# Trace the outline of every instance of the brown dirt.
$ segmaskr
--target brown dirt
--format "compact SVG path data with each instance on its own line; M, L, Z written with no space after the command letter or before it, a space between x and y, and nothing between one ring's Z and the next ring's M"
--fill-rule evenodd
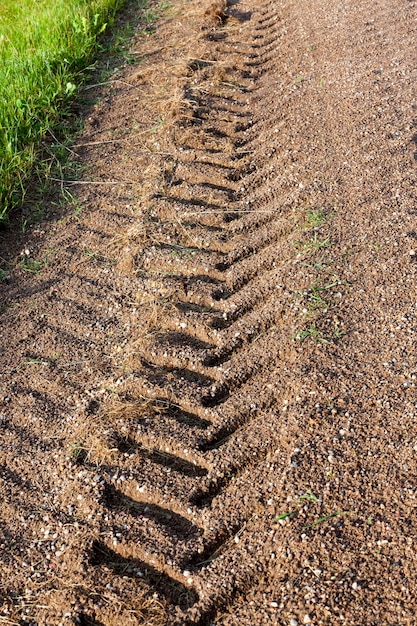
M78 201L19 240L21 248L8 284L2 283L1 400L0 623L46 625L222 624L407 625L416 624L417 368L415 342L417 325L416 260L415 68L416 8L414 1L316 0L201 2L176 2L151 36L137 35L133 43L138 62L117 70L108 86L88 90L99 101L86 114L85 130L75 147L84 171L81 182L65 182ZM0 256L12 247L11 235L2 235Z

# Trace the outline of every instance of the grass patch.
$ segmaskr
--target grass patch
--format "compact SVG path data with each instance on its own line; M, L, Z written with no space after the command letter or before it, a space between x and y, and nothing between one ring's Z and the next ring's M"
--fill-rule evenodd
M51 140L57 142L53 132L82 80L82 73L88 66L98 48L98 38L113 22L117 11L124 5L124 0L25 0L4 0L0 20L0 223L6 223L8 212L22 203L29 180L35 169L47 175L51 164L47 159L43 164L41 156L44 144ZM136 0L138 7L144 7L147 0Z

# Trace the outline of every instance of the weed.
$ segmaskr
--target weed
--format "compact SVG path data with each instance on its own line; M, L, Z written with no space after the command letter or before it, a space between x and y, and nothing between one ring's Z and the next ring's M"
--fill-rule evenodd
M318 497L309 490L304 493L296 498L296 508L292 511L290 511L280 514L273 519L273 522L279 522L285 520L285 519L294 517L298 515L302 506L304 507L305 501L313 502L315 503L320 501Z
M323 222L327 219L328 215L325 211L324 207L321 207L317 209L310 209L307 213L307 223L309 227L316 228L322 225Z
M27 361L23 363L24 366L35 365L44 365L42 366L50 365L57 362L61 356L61 353L57 353L53 355L54 356L43 358L32 357L27 360Z
M21 261L21 267L23 271L34 274L38 274L41 270L46 264L46 261L39 261L32 258L28 256L24 256Z
M309 317L313 316L320 310L326 310L329 306L326 300L323 299L319 292L312 290L308 295L308 301L307 308L302 311Z
M23 363L23 365L27 366L28 365L46 365L47 363L46 361L35 358L30 358L29 360Z
M325 333L317 327L316 322L313 322L293 335L293 339L296 339L302 342L307 339L311 339L318 343L328 344L340 340L344 336L345 332L342 327L340 322L336 319L335 319L331 330L329 330Z
M349 511L336 511L320 518L310 524L303 527L305 529L311 528L321 524L336 516L345 515L349 513Z
M158 13L155 11L151 9L147 9L149 10L145 10L143 15L145 20L146 24L151 24L151 23L155 22L158 17Z
M319 502L319 498L309 490L306 493L301 495L298 499L301 500L307 500L315 502Z
M162 0L159 5L161 10L164 11L166 11L170 9L174 6L172 3L167 0Z
M318 237L317 233L314 233L313 239L311 241L303 242L296 242L295 245L297 249L301 252L305 254L311 254L323 249L329 246L331 243L330 237L320 241Z
M77 464L82 464L86 460L88 453L88 451L81 443L77 442L76 443L72 443L70 446L70 455Z
M273 521L276 522L278 522L287 518L297 515L298 511L290 511L292 512L287 512L279 515L275 517Z
M91 260L99 267L105 268L110 267L115 265L115 259L107 258L100 253L96 253L88 249L83 252L84 256Z
M315 323L311 323L308 327L303 329L295 334L294 338L299 340L302 342L309 338L316 342L329 343L328 339L325 338L321 332L317 327Z
M327 265L326 264L323 260L319 260L311 263L306 262L301 264L303 267L307 267L317 270L315 271L320 271L324 269L326 269ZM329 261L328 264L330 264Z
M79 199L74 196L65 186L62 190L62 198L66 205L72 207L73 213L72 213L74 217L78 217L81 213L83 209L83 206Z
M341 339L344 335L345 334L343 329L340 324L339 320L335 319L334 321L333 332L333 337L336 341L337 340Z

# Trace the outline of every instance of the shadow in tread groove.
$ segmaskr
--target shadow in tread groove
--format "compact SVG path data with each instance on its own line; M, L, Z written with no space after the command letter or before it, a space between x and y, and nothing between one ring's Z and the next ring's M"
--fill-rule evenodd
M169 509L166 509L158 505L142 501L138 501L126 495L111 485L106 485L103 498L106 506L113 510L128 511L129 514L135 517L143 517L151 519L161 525L166 527L177 536L182 539L186 539L190 536L195 536L195 534L200 532L200 529L187 519Z
M104 566L112 570L116 575L136 579L140 578L157 587L158 591L169 601L185 610L193 606L198 600L198 596L196 592L179 581L175 579L166 573L139 559L131 559L123 556L112 550L102 543L98 541L94 541L91 551L89 562L92 567Z
M168 468L183 475L191 477L199 477L206 476L208 472L206 468L203 468L174 455L154 449L150 450L130 438L117 437L117 448L122 453L133 454L137 453L143 458L147 459L154 463Z
M211 424L211 422L191 413L184 410L181 407L170 402L165 398L157 398L156 402L166 407L164 410L166 416L172 418L178 422L201 429L203 431L207 429Z

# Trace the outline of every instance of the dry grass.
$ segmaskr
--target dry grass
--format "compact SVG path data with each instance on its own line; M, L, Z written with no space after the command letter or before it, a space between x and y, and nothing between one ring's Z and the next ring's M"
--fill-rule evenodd
M227 18L226 10L227 8L227 0L216 0L205 10L205 17L208 24L215 27L224 24Z
M165 626L167 617L165 609L162 603L150 594L145 588L136 590L134 603L124 603L123 594L117 594L102 585L87 586L83 584L83 595L87 598L94 598L94 608L83 611L85 618L91 617L91 623L99 622L111 626L118 626L122 624L128 626ZM62 588L56 589L49 589L40 593L36 599L28 598L25 604L33 617L40 624L51 624L59 623L68 625L74 623L71 618L67 621L59 621L62 617L62 606L70 606L78 585L68 583L64 580L55 581ZM21 622L6 621L5 624L20 624Z
M106 414L113 422L121 420L131 422L136 422L140 420L148 419L150 417L164 413L166 409L166 404L152 399L142 397L139 401L130 401L116 400L111 403L107 409Z

